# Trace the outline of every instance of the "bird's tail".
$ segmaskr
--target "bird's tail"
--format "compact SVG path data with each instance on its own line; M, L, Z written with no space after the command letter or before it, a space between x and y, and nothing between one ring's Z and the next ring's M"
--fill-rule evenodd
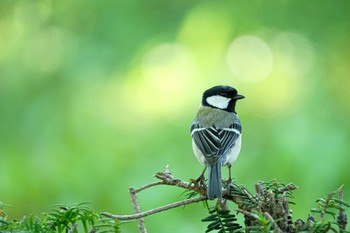
M222 197L222 192L221 173L221 169L222 167L220 162L218 161L217 163L213 165L209 165L208 170L208 191L207 189L209 199L220 198Z

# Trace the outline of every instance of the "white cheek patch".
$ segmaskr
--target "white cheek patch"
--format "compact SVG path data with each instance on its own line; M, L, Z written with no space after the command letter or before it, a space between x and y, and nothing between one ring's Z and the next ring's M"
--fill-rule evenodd
M214 95L216 96L211 96L206 98L207 103L212 106L218 108L223 109L227 109L229 103L231 99L229 98L224 97L219 95Z

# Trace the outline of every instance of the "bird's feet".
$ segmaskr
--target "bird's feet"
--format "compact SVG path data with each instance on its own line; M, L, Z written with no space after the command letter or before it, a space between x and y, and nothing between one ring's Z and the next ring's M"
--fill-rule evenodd
M227 195L230 195L230 188L232 183L231 174L231 167L232 167L231 163L228 163L227 165L229 172L229 177L226 182L226 189Z
M226 184L226 191L227 195L230 195L230 189L232 182L232 181L231 177L227 179Z
M195 187L199 188L203 188L206 189L205 178L203 173L196 179L191 179L191 185L192 183Z

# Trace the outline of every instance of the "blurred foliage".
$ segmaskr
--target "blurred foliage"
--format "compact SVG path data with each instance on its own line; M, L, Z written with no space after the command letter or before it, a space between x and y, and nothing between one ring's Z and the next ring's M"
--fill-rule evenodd
M12 220L8 221L8 215L3 210L3 208L0 203L0 232L22 232L35 233L56 232L60 233L65 232L76 232L74 233L83 232L88 233L98 232L102 233L111 232L120 232L119 226L118 222L113 220L102 217L96 212L85 205L88 203L81 203L68 206L66 205L55 205L56 208L47 213L43 213L41 217L31 213L30 217L25 216L20 220Z
M122 212L132 212L128 203L127 188L131 185L141 185L148 182L154 172L169 164L174 172L189 178L198 177L202 168L193 155L189 133L189 126L196 112L203 90L218 83L235 86L247 98L237 106L243 126L243 145L240 157L233 167L233 174L240 183L252 184L259 180L277 179L297 183L302 189L294 194L298 204L293 211L304 216L312 206L307 201L344 184L344 193L350 193L350 182L348 178L350 126L348 122L350 111L350 51L350 2L346 0L332 1L309 1L295 0L269 1L255 0L247 2L238 0L218 1L86 1L56 1L50 0L22 1L0 0L0 199L16 207L8 210L10 216L22 216L29 213L41 211L53 203L77 203L89 200L94 208ZM198 231L201 225L188 217L203 211L199 206L186 213L177 210L147 219L150 232L161 219L173 219L164 228L156 227L159 232L171 229L178 231ZM146 208L158 205L163 201L178 199L180 194L164 190L150 193L143 201Z

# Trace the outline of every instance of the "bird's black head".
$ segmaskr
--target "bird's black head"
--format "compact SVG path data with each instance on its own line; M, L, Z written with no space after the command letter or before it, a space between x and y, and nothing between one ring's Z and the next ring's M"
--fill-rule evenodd
M245 98L243 95L238 94L236 89L229 86L219 85L220 86L215 86L207 90L203 93L202 101L202 105L220 109L230 112L235 112L235 105L237 100Z

